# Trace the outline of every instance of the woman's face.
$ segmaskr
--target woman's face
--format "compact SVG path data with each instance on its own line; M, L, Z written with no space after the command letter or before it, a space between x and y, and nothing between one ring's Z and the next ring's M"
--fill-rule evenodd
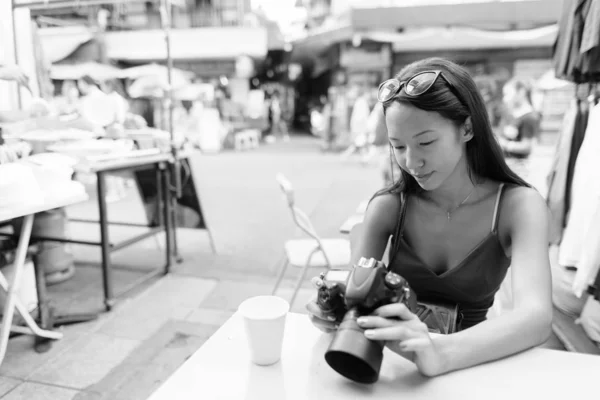
M392 146L395 158L400 167L414 177L418 184L425 190L433 190L439 187L456 170L466 151L466 142L472 137L461 134L464 128L459 128L451 121L444 118L439 113L424 111L412 106L395 102L386 111L386 122L389 140Z

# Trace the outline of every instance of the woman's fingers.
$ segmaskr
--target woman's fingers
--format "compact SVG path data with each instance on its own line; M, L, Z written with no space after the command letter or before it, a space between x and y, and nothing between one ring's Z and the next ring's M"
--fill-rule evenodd
M377 308L373 313L374 315L386 318L398 318L402 320L413 320L418 318L415 314L411 312L405 304L401 303L394 303L386 305Z
M309 317L313 325L315 326L322 331L326 333L329 333L334 331L337 330L337 326L335 322L325 321L312 315L309 316Z
M306 304L306 308L308 312L317 318L327 321L335 321L335 316L324 313L317 304L315 300L311 300L310 302Z
M391 326L380 328L368 329L364 332L366 337L372 340L385 341L402 341L415 338L420 337L420 333L414 329L404 324L397 323Z
M383 317L370 315L372 316L364 316L358 318L357 322L362 328L367 329L380 328L393 326L398 323L398 321L394 321Z

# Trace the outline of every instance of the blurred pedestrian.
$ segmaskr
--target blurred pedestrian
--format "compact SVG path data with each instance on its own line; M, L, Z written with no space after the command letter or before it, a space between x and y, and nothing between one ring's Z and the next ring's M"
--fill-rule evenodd
M357 88L357 96L353 104L350 120L350 144L342 154L342 158L345 159L355 153L363 153L368 150L370 144L369 141L369 116L371 112L369 93L362 85Z
M286 120L284 117L284 104L281 98L280 92L277 90L275 90L272 95L270 102L270 108L272 121L271 130L273 137L274 138L278 137L284 141L284 142L288 142L290 139Z
M531 95L531 87L526 81L515 78L506 83L503 88L503 95L504 111L500 128L498 132L498 140L506 156L516 158L527 158L531 152L535 141L539 133L540 121L540 115L533 107Z

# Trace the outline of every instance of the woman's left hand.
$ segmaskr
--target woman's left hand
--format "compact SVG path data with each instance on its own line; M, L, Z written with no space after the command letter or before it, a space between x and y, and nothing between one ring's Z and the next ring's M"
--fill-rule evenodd
M427 376L434 376L444 373L444 363L442 355L437 348L429 333L427 326L402 303L393 303L378 308L370 315L358 318L358 323L365 331L365 336L372 340L383 341L388 348L415 363L421 373Z

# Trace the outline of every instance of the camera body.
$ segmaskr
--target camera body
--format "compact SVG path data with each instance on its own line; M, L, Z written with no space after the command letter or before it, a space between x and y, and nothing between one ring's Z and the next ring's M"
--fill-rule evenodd
M370 314L377 308L383 305L400 302L405 304L413 313L417 311L417 297L405 279L399 275L388 270L383 262L372 259L361 258L356 266L349 270L330 270L321 274L322 284L318 290L317 303L324 313L335 316L338 323L342 321L347 311L353 308L357 308L358 312L363 315Z
M400 302L406 305L412 312L416 312L418 307L416 295L402 276L387 270L385 264L374 259L361 258L358 263L349 270L330 270L321 274L322 285L318 288L317 304L324 313L329 316L334 316L339 326L325 355L325 360L335 371L349 379L361 383L373 383L377 381L383 357L383 343L379 341L373 341L365 337L363 329L358 325L357 320L360 316L371 314L376 308L387 304Z

